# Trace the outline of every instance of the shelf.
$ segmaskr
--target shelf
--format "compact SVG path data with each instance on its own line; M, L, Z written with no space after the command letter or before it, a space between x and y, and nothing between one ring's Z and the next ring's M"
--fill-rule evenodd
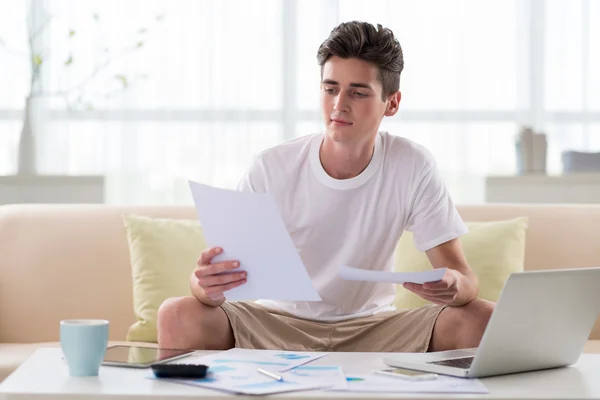
M0 204L31 203L104 203L104 195L105 177L100 175L78 176L52 175L12 175L10 176L0 176Z
M510 176L490 176L486 178L485 189L486 202L499 203L600 203L600 173L580 173L578 174L550 175L534 174Z

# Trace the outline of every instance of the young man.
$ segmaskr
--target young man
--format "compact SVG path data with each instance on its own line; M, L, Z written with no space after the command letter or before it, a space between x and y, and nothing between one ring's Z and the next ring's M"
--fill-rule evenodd
M321 68L321 105L325 126L324 133L301 137L281 144L258 155L240 185L240 190L271 193L276 199L287 228L301 256L314 285L322 298L321 302L297 302L287 301L227 302L223 291L245 284L247 278L244 272L235 272L239 264L236 260L211 263L211 259L223 249L211 248L203 252L190 281L192 296L167 300L160 308L158 316L158 342L161 347L206 349L251 348L324 351L425 352L477 346L494 307L493 303L478 299L478 280L467 263L458 238L467 231L451 200L429 152L414 142L378 130L383 117L396 115L400 101L399 82L403 64L403 54L399 43L389 29L356 21L339 25L319 48L317 57ZM426 252L433 268L448 267L442 281L420 285L405 283L405 288L434 303L417 309L396 310L391 306L395 291L394 284L348 281L336 277L339 265L344 264L359 268L391 271L394 248L404 230L413 231L417 248ZM225 270L234 273L217 275Z

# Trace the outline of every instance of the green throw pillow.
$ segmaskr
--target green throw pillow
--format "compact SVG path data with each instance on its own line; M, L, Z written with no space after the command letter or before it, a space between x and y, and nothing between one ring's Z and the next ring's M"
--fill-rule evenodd
M202 251L207 248L201 226L198 221L186 220L163 219L134 215L123 216L129 247L131 264L132 268L134 312L137 320L130 328L127 335L127 341L157 342L157 311L164 300L170 297L176 297L190 295L189 279L192 272Z
M505 281L511 273L523 271L524 266L525 244L526 231L528 224L528 217L521 217L509 220L484 222L465 222L470 231L461 237L462 246L469 264L478 277L480 289L479 298L493 301L497 301ZM402 236L397 245L394 259L395 270L399 272L410 272L430 270L432 267L425 253L417 250L414 245L412 233L407 231ZM398 308L414 308L431 303L398 285L394 305Z

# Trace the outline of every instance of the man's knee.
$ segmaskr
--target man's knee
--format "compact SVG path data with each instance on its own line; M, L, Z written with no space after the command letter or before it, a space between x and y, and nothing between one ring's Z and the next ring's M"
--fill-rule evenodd
M462 340L459 339L458 346L463 348L476 347L478 346L484 333L490 318L495 308L495 303L482 299L476 299L464 306L462 311L460 328Z
M180 324L184 323L190 319L188 318L194 318L193 314L197 313L199 306L199 301L193 297L175 297L173 298L169 298L162 303L158 310L157 320L159 328L175 328Z
M467 310L467 314L469 314L474 322L483 325L484 329L488 322L495 308L495 303L482 299L476 299L471 302L465 306Z
M177 348L189 348L210 350L215 349L225 349L233 347L233 336L226 314L218 307L213 307L205 305L192 296L185 297L169 298L159 306L157 320L158 342L160 347Z
M158 342L161 347L179 347L186 346L188 341L186 337L192 334L197 334L202 328L203 312L204 314L203 306L195 297L177 297L173 298L169 298L162 303L158 310L157 319L157 326Z
M475 299L466 305L459 307L447 307L440 315L435 325L430 346L429 351L437 351L476 347L478 346L495 307L495 303L481 299Z

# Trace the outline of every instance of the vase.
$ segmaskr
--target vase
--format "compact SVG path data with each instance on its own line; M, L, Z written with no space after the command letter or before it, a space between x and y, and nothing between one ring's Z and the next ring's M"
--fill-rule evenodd
M18 165L17 174L22 175L32 175L36 173L36 164L35 160L36 150L36 146L35 139L41 125L40 119L42 108L41 99L32 96L28 96L25 103L24 118L18 146Z

